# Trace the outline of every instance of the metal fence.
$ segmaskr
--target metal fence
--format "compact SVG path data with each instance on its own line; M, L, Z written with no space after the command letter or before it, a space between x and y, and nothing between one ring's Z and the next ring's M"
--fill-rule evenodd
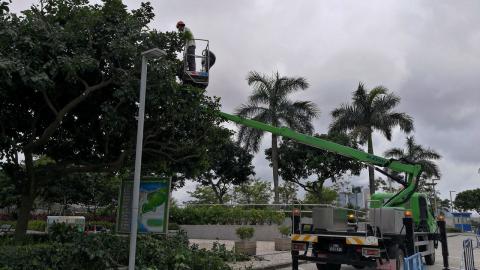
M461 269L468 270L475 270L474 256L473 249L473 240L470 238L463 240L463 248L461 264Z
M331 204L273 204L275 203L269 204L238 204L234 203L214 204L208 204L186 203L178 204L179 207L211 207L215 206L228 207L238 207L246 209L262 208L265 209L273 209L279 211L291 213L292 209L300 209L302 213L307 213L305 214L311 213L313 208L318 207L330 207L338 209L342 209L350 211L358 216L364 216L367 212L364 210L354 209L343 207L338 206Z
M422 262L422 258L420 253L417 253L413 255L412 256L404 258L404 270L422 270L426 269Z

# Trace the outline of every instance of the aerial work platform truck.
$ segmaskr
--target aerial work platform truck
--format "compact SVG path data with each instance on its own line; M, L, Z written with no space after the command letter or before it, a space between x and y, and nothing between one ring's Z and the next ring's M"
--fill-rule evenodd
M340 269L342 265L351 265L359 269L366 267L372 267L378 269L388 269L403 270L404 257L419 253L427 265L433 265L435 261L435 250L441 242L444 269L449 269L448 258L448 249L444 217L440 216L436 219L426 194L416 192L418 185L418 179L422 171L421 165L402 160L388 159L315 137L299 133L284 127L276 127L260 122L221 112L220 116L225 119L252 128L269 132L276 135L291 139L297 142L345 156L374 167L378 171L402 185L403 189L396 193L376 193L371 196L367 210L367 214L361 222L357 215L345 209L340 209L333 207L320 207L312 209L312 224L302 224L300 209L293 211L292 246L292 270L298 270L299 261L307 261L314 262L319 270L335 270ZM391 175L383 169L406 174L405 179Z
M220 117L236 123L291 139L297 142L351 158L371 167L402 185L403 189L396 193L376 193L371 196L367 210L367 215L360 220L358 212L332 207L317 207L312 210L312 224L302 224L300 209L293 210L292 218L293 222L291 238L292 242L292 270L298 270L299 261L307 261L314 262L319 270L338 270L343 265L351 265L359 269L370 267L378 269L388 269L403 270L404 257L419 253L427 265L435 265L435 252L440 242L444 269L449 270L447 237L444 218L441 214L436 218L426 195L417 192L419 178L422 172L422 166L405 160L388 159L359 150L305 134L283 127L277 127L253 120L221 112ZM181 75L182 82L205 89L209 82L209 71L215 60L215 55L209 50L209 40L199 40L207 43L201 55L193 56L201 59L202 67L200 72L190 71L184 66ZM404 179L388 173L384 169L406 175ZM185 49L184 56L184 64L188 56Z

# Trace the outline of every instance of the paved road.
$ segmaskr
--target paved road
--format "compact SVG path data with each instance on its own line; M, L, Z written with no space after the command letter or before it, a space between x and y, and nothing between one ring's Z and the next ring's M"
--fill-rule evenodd
M460 236L449 237L448 241L449 249L449 254L450 254L449 258L451 269L455 270L460 269L460 263L462 248L462 241L467 238L475 238L472 236L466 236L458 235ZM427 267L427 269L432 270L439 270L443 269L442 259L441 252L441 247L439 246L436 251L436 265ZM480 269L480 249L474 249L475 263L477 269ZM302 264L299 269L306 270L316 270L315 264ZM345 270L354 270L355 268L348 266L344 266L340 269ZM291 270L291 268L284 268L281 270ZM474 247L476 244L474 240Z

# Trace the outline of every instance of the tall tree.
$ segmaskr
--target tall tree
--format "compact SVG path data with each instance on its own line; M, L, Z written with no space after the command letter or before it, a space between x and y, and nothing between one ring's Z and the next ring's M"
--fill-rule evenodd
M269 182L263 181L259 179L255 179L235 187L234 188L234 198L237 203L242 204L269 204L271 197L271 185Z
M209 186L197 185L193 191L187 191L187 192L193 200L188 201L187 203L192 204L215 204L219 203L218 198L213 189ZM226 193L224 193L222 198L226 201L230 199L231 199L230 194Z
M461 192L457 194L453 203L454 207L462 211L474 210L478 213L480 213L480 189L474 189L472 190L466 190Z
M280 199L280 203L289 204L291 204L297 201L297 196L298 188L296 184L292 182L285 181L282 183L284 184L279 186Z
M359 83L357 90L353 92L353 102L350 104L343 104L338 108L332 111L333 121L329 129L336 131L351 131L352 135L359 139L360 143L367 143L368 153L374 154L372 138L373 131L379 131L389 140L391 140L392 128L399 126L401 130L408 133L413 130L413 121L411 117L405 113L396 112L394 109L400 102L400 98L393 93L389 93L388 89L382 86L378 86L370 90L366 90L363 83ZM375 193L374 168L371 166L368 167L369 175L369 185L371 194Z
M176 84L175 77L177 63L177 54L181 49L181 41L176 33L160 33L147 28L154 16L153 9L149 3L142 3L138 10L128 11L122 0L104 0L102 5L89 5L87 0L63 1L45 1L42 8L34 6L19 16L4 12L0 13L0 165L9 178L15 181L21 195L16 232L16 241L21 241L25 235L29 214L39 190L51 180L73 173L100 172L116 172L127 163L127 169L131 168L133 157L137 122L136 122L141 52L156 47L163 49L167 54L162 61L152 59L149 66L145 122L143 172L192 178L205 169L206 148L210 130L219 123L217 115L218 100L207 97L203 91ZM46 157L52 162L42 163L35 162L41 157Z
M250 95L248 104L241 105L236 112L239 116L246 117L278 127L282 125L304 133L312 133L313 129L311 120L320 114L315 104L309 101L290 101L289 95L299 90L303 90L307 89L309 85L304 77L285 77L276 72L272 77L252 71L247 78L248 84L253 87L253 93ZM243 142L246 148L258 153L260 143L265 131L242 126L240 126L239 135L239 141ZM278 183L278 139L277 135L271 134L272 160L272 165L274 189L274 202L278 204L279 200Z
M208 150L209 155L207 159L208 165L207 169L195 179L204 185L210 187L213 191L218 201L216 202L223 204L226 200L225 196L231 191L232 185L238 185L248 181L250 176L255 176L254 168L252 164L253 155L243 148L237 143L232 140L230 130L219 127L216 135L212 137L212 141L209 145Z
M303 201L304 204L330 204L334 202L337 199L338 195L337 191L334 190L330 188L325 188L321 190L321 193L315 192L307 192Z
M434 150L429 148L426 148L419 144L415 142L414 136L410 136L406 138L405 149L397 148L392 148L384 152L384 156L394 158L412 163L422 164L422 173L421 177L422 185L419 186L423 189L426 188L424 184L425 180L434 177L439 178L441 175L440 170L438 166L434 161L440 159L441 155ZM430 190L423 190L426 191L432 191Z
M328 179L334 183L343 176L347 174L354 175L358 175L363 166L362 164L350 158L343 156L310 146L298 143L290 139L284 139L281 144L278 150L279 162L279 173L284 181L295 183L306 191L313 194L321 199L324 184ZM315 135L315 137L334 142L353 148L357 148L356 142L346 134L340 133ZM265 152L268 160L272 161L272 149L267 149Z

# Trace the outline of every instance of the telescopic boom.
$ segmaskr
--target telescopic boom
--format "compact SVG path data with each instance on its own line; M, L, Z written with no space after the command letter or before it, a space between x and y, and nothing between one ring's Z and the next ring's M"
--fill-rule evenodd
M406 164L397 160L389 159L370 154L360 150L352 148L322 139L297 132L285 127L275 127L264 123L249 119L243 118L238 116L220 112L220 116L225 119L248 127L261 130L290 139L303 144L342 155L362 162L368 165L388 168L393 171L407 174L407 179L406 183L400 183L406 186L383 205L386 207L391 207L398 206L407 201L416 190L417 186L417 179L421 172L421 166L418 164Z

